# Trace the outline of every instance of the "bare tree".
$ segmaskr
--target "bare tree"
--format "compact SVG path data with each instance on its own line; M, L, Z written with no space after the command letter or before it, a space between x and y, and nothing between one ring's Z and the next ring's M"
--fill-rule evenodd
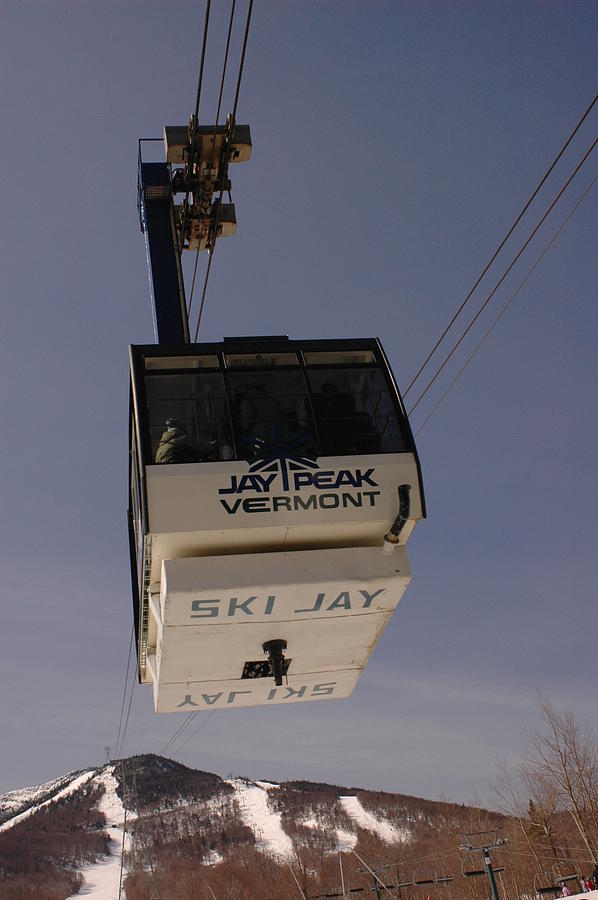
M538 704L544 719L544 729L529 731L528 736L531 751L528 755L523 767L529 781L538 785L545 796L551 794L559 808L567 811L572 818L594 865L598 862L598 794L598 738L594 733L579 726L572 711L557 712L550 702L542 697L538 697Z

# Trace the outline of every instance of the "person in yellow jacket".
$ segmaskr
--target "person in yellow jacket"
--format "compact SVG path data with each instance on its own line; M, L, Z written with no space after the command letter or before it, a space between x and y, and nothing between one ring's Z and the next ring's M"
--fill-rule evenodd
M161 436L155 456L155 462L159 464L196 462L211 458L213 454L213 448L209 446L202 446L189 437L183 425L174 419L166 419L166 429Z

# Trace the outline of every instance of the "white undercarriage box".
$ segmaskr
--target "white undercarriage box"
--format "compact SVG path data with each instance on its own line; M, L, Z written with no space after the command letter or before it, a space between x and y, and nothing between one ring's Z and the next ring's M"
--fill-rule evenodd
M374 647L412 577L405 548L401 546L388 556L376 547L307 550L163 560L160 589L151 595L150 608L158 632L154 647L148 647L148 669L153 683L156 712L219 708L349 697ZM282 685L277 687L272 676L247 677L247 671L256 671L255 665L267 659L261 645L270 640L286 640L287 672Z

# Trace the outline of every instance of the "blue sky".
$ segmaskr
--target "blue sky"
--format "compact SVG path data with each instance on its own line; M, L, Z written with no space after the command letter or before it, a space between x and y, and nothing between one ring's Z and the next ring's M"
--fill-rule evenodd
M153 341L144 247L136 212L137 138L160 135L164 124L185 124L194 106L205 7L185 2L4 2L0 3L0 140L3 213L0 222L2 280L1 393L5 464L2 471L0 651L2 754L0 791L27 785L100 761L117 733L131 622L126 522L128 344ZM253 159L232 172L239 231L215 253L200 337L218 341L224 334L285 333L292 337L380 336L404 390L597 90L598 2L259 2L255 4L237 118L252 125ZM598 187L590 192L481 350L418 437L429 516L408 545L414 578L350 701L216 714L174 756L198 768L272 778L304 777L462 801L490 798L497 756L516 762L524 749L523 728L536 721L536 690L591 724L595 719L596 649L596 312ZM412 418L416 431L474 345L598 171L594 153L459 352ZM470 306L475 312L597 133L598 104ZM159 751L181 722L177 716L153 716L151 689L137 687L124 752ZM199 118L207 124L215 113L229 4L216 0ZM223 108L232 107L234 66ZM231 59L239 60L239 34Z

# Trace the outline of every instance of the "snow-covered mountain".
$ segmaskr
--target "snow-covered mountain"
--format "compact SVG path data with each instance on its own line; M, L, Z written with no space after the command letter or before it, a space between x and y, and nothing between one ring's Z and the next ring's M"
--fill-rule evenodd
M289 897L335 896L365 894L372 888L374 870L386 896L423 897L462 898L488 898L487 878L462 878L462 832L500 829L517 837L513 822L503 816L480 809L399 795L304 781L277 783L240 778L223 779L214 774L190 769L172 760L150 755L70 773L41 785L0 796L0 897L63 900L83 895L101 900L117 900L120 884L125 900L148 900L152 895L173 898L235 897L241 900L285 900ZM497 875L501 900L533 898L534 872L519 853L509 858L509 851L493 851L494 864L505 864L505 873Z
M98 793L94 808L102 818L103 831L108 835L107 852L94 861L73 868L85 879L70 896L84 894L102 900L115 900L121 880L126 881L129 866L136 863L131 844L132 827L139 815L154 824L157 817L167 821L169 834L184 830L199 810L207 820L235 819L248 830L256 851L265 853L282 862L295 861L298 845L283 826L284 804L279 803L281 784L239 778L224 781L209 773L195 773L176 763L156 757L144 757L98 768L68 773L44 784L0 795L0 832L8 832L57 804L65 805L84 788ZM308 806L296 822L297 827L315 833L325 829L334 836L329 852L348 852L356 847L359 829L370 832L387 844L407 843L411 838L409 828L396 826L385 817L367 810L356 795L338 795L338 806L346 818L344 826L329 830L330 807L323 805L320 798L315 806ZM204 865L214 867L226 859L222 851L211 846L202 861ZM317 784L316 792L338 794L337 788ZM199 797L197 777L185 778L185 774L199 776ZM0 872L4 869L0 854Z

